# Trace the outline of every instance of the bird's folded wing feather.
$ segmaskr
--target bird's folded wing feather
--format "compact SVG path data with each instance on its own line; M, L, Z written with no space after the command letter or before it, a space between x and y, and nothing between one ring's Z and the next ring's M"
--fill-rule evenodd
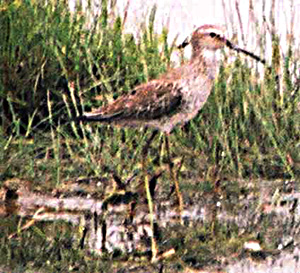
M90 117L94 120L106 121L110 121L124 119L135 119L146 120L157 119L163 116L171 115L179 110L182 99L181 88L173 82L169 81L163 81L156 80L143 84L137 87L129 94L119 98L110 104L92 112L84 114L87 118Z

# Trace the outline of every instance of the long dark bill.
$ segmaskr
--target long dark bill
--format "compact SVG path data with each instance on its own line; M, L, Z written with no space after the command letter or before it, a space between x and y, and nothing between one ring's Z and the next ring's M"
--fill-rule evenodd
M253 53L246 50L238 47L234 45L228 40L226 38L226 46L238 52L241 52L264 64L266 63L266 61Z

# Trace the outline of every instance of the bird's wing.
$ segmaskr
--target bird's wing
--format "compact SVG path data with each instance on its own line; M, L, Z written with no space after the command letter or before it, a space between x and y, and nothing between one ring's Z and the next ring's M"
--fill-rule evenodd
M157 119L165 115L171 115L179 109L182 99L181 89L176 82L167 81L153 80L153 81L137 86L129 95L122 96L110 104L102 107L94 111L85 114L85 120L104 121L111 121L124 119L145 120Z

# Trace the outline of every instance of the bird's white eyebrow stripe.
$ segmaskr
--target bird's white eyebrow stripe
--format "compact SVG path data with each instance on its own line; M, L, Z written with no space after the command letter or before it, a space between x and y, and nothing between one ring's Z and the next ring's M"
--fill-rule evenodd
M209 29L205 29L204 32L216 32L216 29L218 31L222 31L215 28L207 28Z
M224 36L224 32L221 30L214 28L207 28L209 29L205 29L200 32L203 33L215 33L221 35L219 36Z

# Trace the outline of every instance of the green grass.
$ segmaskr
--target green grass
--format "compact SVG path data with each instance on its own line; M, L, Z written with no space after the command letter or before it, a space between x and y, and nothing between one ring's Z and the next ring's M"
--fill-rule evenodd
M150 132L128 128L122 129L100 124L86 125L74 123L73 119L82 112L104 104L130 91L134 86L157 77L171 65L170 58L175 48L167 44L168 30L164 29L163 34L156 34L154 27L156 7L154 7L141 30L139 41L131 34L124 33L124 18L117 16L111 19L107 9L107 4L104 0L101 15L88 29L82 10L71 13L60 3L54 6L50 3L23 1L21 5L16 1L0 3L0 75L0 187L6 179L15 178L33 181L33 188L46 193L71 178L95 176L108 177L113 170L124 180L140 169L143 143ZM280 62L279 48L274 37L273 43L272 69L266 69L261 81L257 80L258 76L257 68L240 57L233 64L223 63L213 91L208 101L197 117L183 127L177 127L171 135L171 151L174 159L185 158L180 177L196 177L196 182L205 180L213 184L217 178L245 178L292 179L299 178L299 145L300 141L299 86L297 82L297 60L294 55L295 49L291 44L281 66L283 81L277 80L276 70ZM13 256L17 259L24 257L21 250L13 255L11 248L21 248L21 241L12 242L5 241L1 252L5 258L1 263L12 266ZM38 250L25 260L34 260L32 268L43 268L47 271L65 271L58 265L51 265L48 269L47 260L39 256L40 252L52 253L49 249ZM164 162L164 156L158 160L158 150L162 140L158 137L150 148L149 172L154 173L159 166L158 161ZM79 255L80 265L88 259L78 250L72 250L75 258L70 258L75 267ZM55 244L56 233L49 247L60 249ZM189 188L184 183L182 178L182 188ZM68 261L69 257L64 256L61 260Z
M24 5L3 4L1 20L2 30L1 72L3 76L1 80L1 144L4 148L0 158L6 161L8 156L18 153L27 156L22 167L25 176L31 179L37 175L32 169L36 158L35 149L41 154L51 151L51 158L56 162L50 165L57 169L52 178L59 183L61 179L60 169L64 169L63 162L64 158L70 158L73 162L85 155L82 163L92 166L87 172L101 173L97 157L101 157L104 165L114 162L113 169L124 170L121 162L137 163L131 160L133 152L139 145L142 135L138 129L118 129L103 125L84 126L70 122L75 116L96 106L100 106L129 91L138 84L157 77L167 69L174 47L167 44L167 29L160 36L154 32L155 6L150 14L147 26L141 30L141 40L136 40L132 35L123 33L123 18L116 16L112 24L104 4L101 16L94 23L88 31L81 11L72 14L61 5L53 7L49 4L37 5L26 1ZM206 158L209 165L216 165L224 172L234 176L245 177L251 176L284 177L293 178L297 173L292 160L298 156L291 153L299 143L299 96L295 84L295 70L291 70L292 65L297 66L293 56L293 48L290 47L282 68L284 77L280 87L284 92L280 94L275 69L266 69L263 82L256 81L258 72L239 58L231 65L223 64L213 92L204 108L197 117L182 129L178 128L173 132L172 145L179 143L178 147L172 147L177 157L185 149L192 154ZM20 175L20 170L15 171L13 165L2 166L2 180ZM274 42L273 64L278 63L278 56ZM24 139L35 139L28 145L24 145ZM134 159L139 159L139 151ZM20 140L23 144L17 147ZM292 159L288 163L287 156Z

